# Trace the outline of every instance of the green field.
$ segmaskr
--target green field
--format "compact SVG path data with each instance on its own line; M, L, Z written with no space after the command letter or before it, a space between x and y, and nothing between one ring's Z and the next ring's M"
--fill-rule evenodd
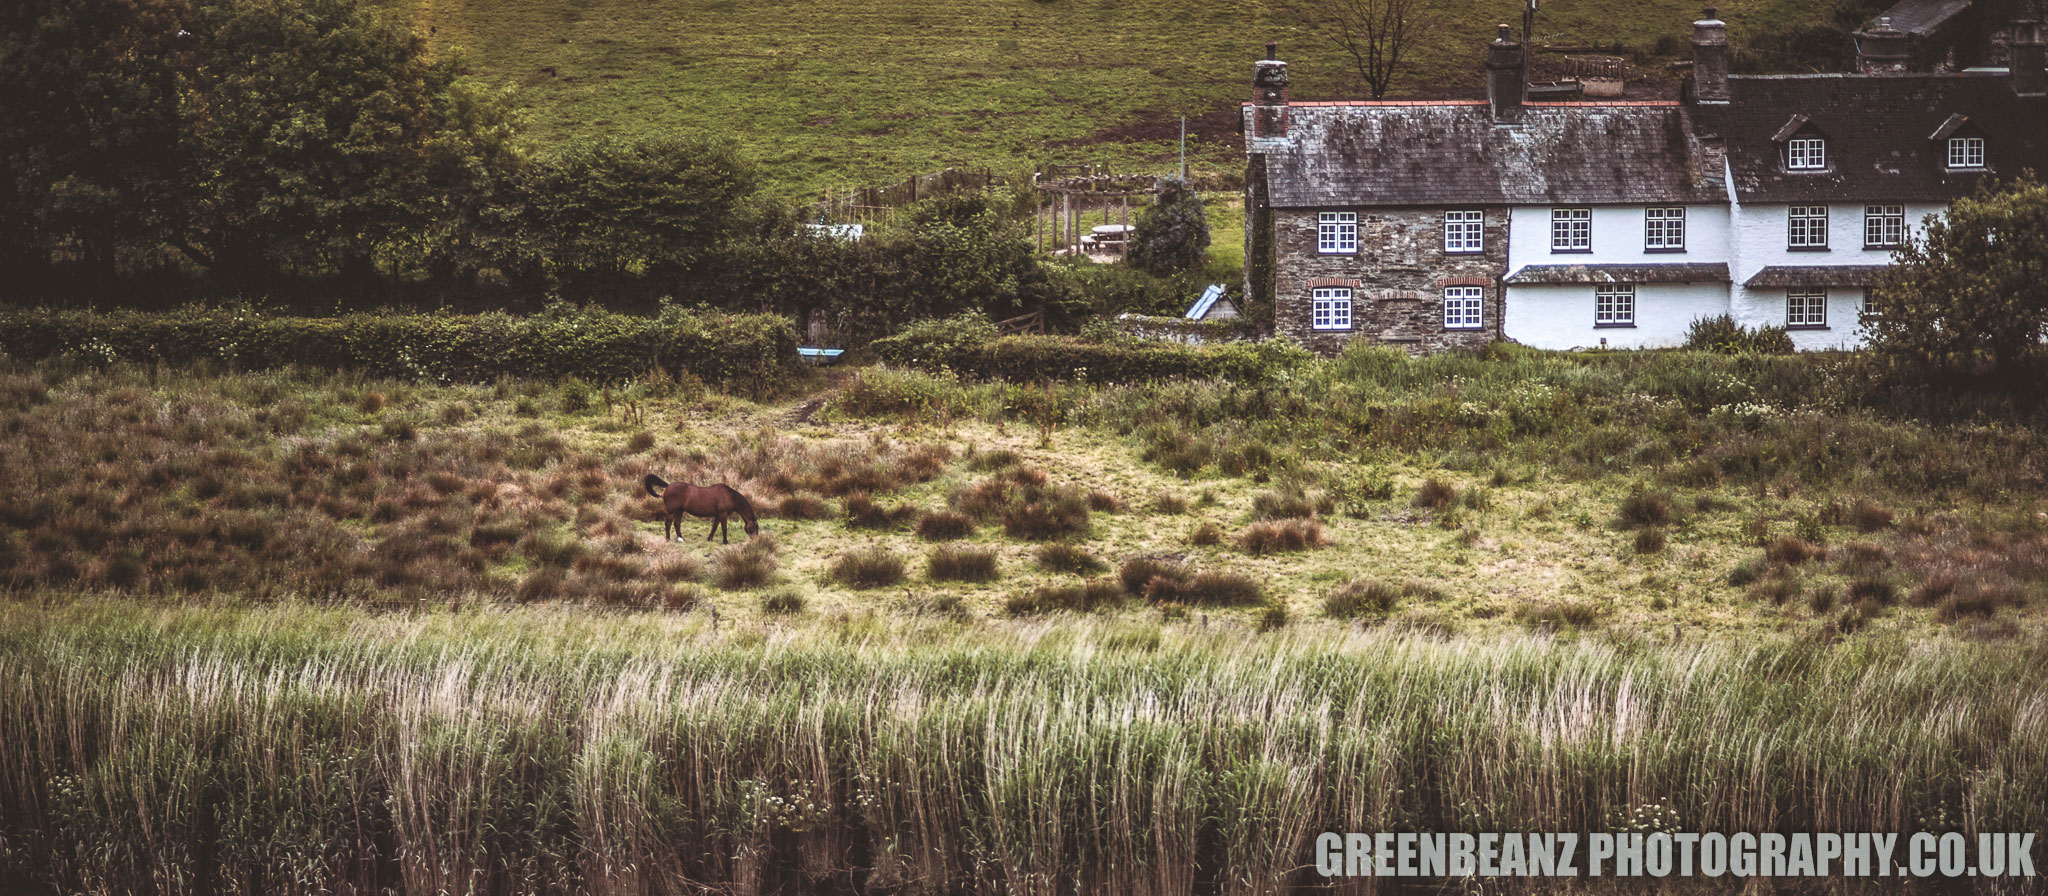
M0 889L54 883L63 892L400 892L1105 892L1277 894L1308 883L1308 838L1323 830L2030 831L2048 824L2041 645L2048 630L2048 452L2039 429L1995 417L1936 423L1865 405L1851 359L1658 352L1568 355L1507 348L1422 359L1365 349L1275 372L1271 381L1022 386L877 367L808 373L747 398L656 375L603 388L573 381L446 385L315 372L0 361ZM730 482L754 499L765 533L728 544L662 540L640 478L651 470L672 481ZM1546 892L1629 892L1557 881Z
M514 88L540 138L679 132L730 136L761 164L775 194L793 197L896 180L953 165L1022 175L1045 163L1104 162L1123 172L1168 173L1175 167L1180 116L1189 118L1191 166L1208 180L1235 178L1242 168L1235 109L1248 96L1250 63L1274 40L1294 67L1296 99L1358 98L1364 91L1335 50L1266 3L1241 0L1000 0L973 3L941 0L411 0L438 50L461 53L478 76ZM1653 49L1662 36L1684 41L1699 7L1679 1L1560 0L1544 6L1537 33L1548 42ZM1396 90L1405 94L1477 90L1482 47L1496 21L1520 21L1521 3L1490 0L1468 6L1442 3ZM1750 31L1815 17L1819 0L1731 0L1720 5L1738 43Z

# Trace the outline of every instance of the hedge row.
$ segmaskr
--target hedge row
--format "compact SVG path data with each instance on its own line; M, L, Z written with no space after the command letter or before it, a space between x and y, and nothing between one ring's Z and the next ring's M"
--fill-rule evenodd
M886 361L929 369L946 368L969 377L997 380L1028 381L1049 378L1105 383L1125 383L1177 378L1264 381L1315 357L1292 343L1276 340L1257 343L1193 346L1175 343L1128 340L1094 342L1055 336L1013 336L993 340L936 347L899 343L876 347Z
M34 359L70 354L101 364L115 361L216 362L244 370L294 365L359 370L372 375L454 382L487 382L505 376L616 382L637 377L656 367L716 382L772 377L796 361L794 328L788 319L777 315L686 311L672 307L653 319L592 310L531 316L362 314L317 318L277 316L213 309L166 312L0 311L0 351L19 358Z

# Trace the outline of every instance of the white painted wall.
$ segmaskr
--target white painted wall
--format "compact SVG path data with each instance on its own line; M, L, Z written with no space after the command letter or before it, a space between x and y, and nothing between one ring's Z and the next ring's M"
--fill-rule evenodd
M1550 236L1551 206L1519 206L1510 208L1510 234L1508 268L1510 275L1524 265L1585 264L1713 263L1728 261L1730 216L1728 207L1721 205L1687 205L1687 227L1685 252L1644 251L1644 206L1591 206L1591 252L1552 253Z
M1673 347L1683 344L1693 319L1724 314L1730 305L1727 285L1715 284L1637 284L1636 289L1636 327L1595 327L1595 285L1543 285L1509 286L1505 300L1504 335L1522 344L1545 349L1591 348L1600 346L1604 337L1608 348L1623 349Z
M1766 266L1882 265L1891 263L1891 248L1866 249L1862 246L1865 206L1879 202L1829 202L1829 249L1825 251L1792 251L1788 245L1789 203L1736 205L1732 212L1731 272L1733 276L1729 313L1745 327L1786 325L1786 289L1778 288L1747 289L1741 285ZM1860 347L1865 339L1858 320L1863 292L1861 288L1841 287L1829 289L1827 329L1790 331L1795 346L1802 350ZM1924 217L1945 212L1946 204L1909 203L1903 205L1909 232L1915 237L1924 234Z

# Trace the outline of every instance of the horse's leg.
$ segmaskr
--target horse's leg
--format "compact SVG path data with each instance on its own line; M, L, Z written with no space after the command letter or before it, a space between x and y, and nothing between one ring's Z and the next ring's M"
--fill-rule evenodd
M714 515L710 517L711 521L710 527L707 532L706 541L709 542L715 537L718 531L718 517Z

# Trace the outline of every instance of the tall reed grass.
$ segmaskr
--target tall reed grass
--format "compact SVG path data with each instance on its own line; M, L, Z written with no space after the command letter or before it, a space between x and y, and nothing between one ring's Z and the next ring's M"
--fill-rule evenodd
M2048 648L2037 642L1721 640L1668 648L1537 636L1447 639L1297 625L1269 634L1121 621L1012 622L1000 638L925 618L884 625L815 619L722 630L702 618L513 607L404 616L295 605L155 609L112 601L8 605L0 636L0 864L12 880L37 880L67 891L189 893L621 893L887 890L906 893L1278 893L1309 882L1312 837L1322 830L1600 830L1644 805L1667 806L1682 830L2041 830L2048 825Z

